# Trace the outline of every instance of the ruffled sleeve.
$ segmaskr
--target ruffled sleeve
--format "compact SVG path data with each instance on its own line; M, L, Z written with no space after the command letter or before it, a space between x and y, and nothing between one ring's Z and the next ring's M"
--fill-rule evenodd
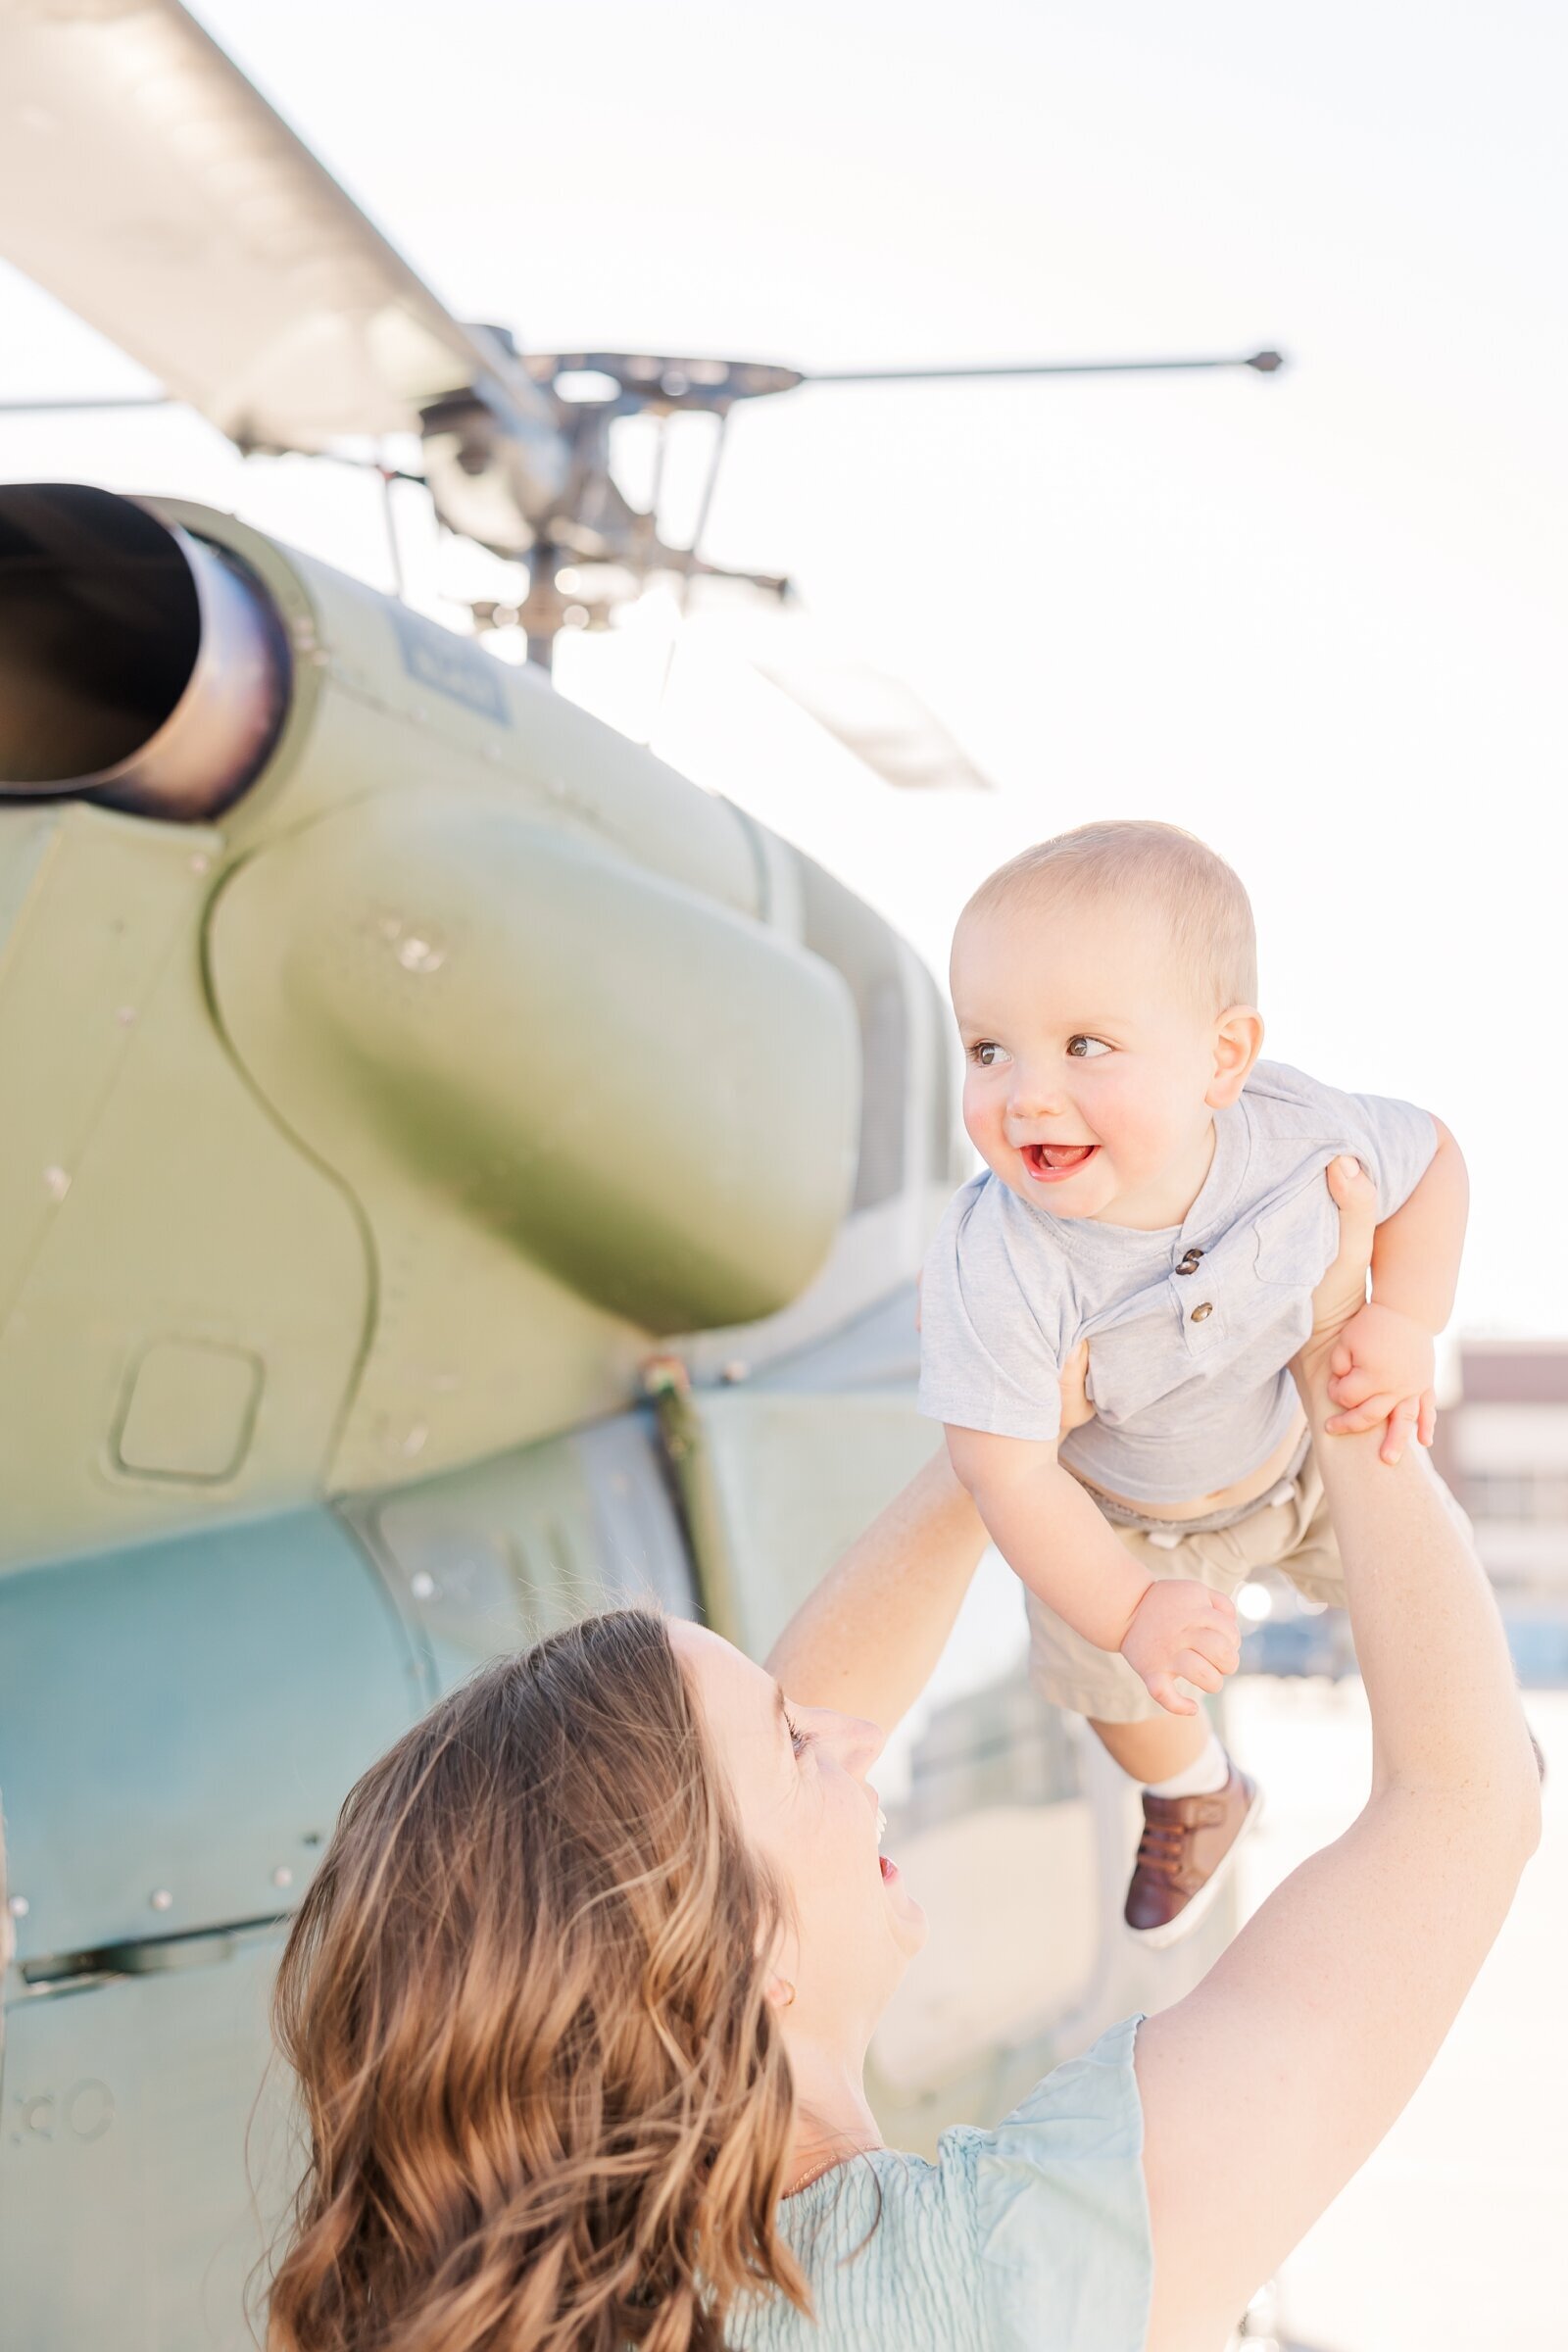
M1057 2067L997 2130L977 2135L973 2153L980 2281L987 2317L985 2340L999 2352L1142 2352L1148 2328L1152 2273L1152 2242L1142 2162L1143 2117L1133 2061L1138 2016L1109 2028L1084 2056Z
M735 2352L1144 2352L1151 2295L1152 2251L1142 2168L1142 2114L1132 2061L1138 2017L1109 2029L1086 2055L1059 2067L994 2132L955 2126L941 2135L938 2163L885 2149L835 2169L780 2206L780 2230L808 2278L815 2314L810 2320L774 2293L733 2314L726 2330Z

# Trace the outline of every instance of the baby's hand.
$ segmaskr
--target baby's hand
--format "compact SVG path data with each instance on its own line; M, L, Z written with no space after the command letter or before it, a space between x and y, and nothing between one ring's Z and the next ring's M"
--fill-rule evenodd
M1159 1704L1177 1716L1197 1713L1197 1703L1175 1688L1178 1675L1205 1691L1218 1691L1226 1675L1235 1671L1240 1659L1240 1642L1236 1609L1230 1600L1193 1580L1155 1579L1138 1604L1121 1644L1121 1652Z
M1329 1396L1340 1410L1323 1425L1330 1434L1354 1434L1387 1423L1379 1458L1392 1465L1399 1460L1412 1430L1422 1446L1431 1446L1436 1422L1434 1339L1424 1326L1376 1300L1364 1305L1344 1327L1330 1356Z

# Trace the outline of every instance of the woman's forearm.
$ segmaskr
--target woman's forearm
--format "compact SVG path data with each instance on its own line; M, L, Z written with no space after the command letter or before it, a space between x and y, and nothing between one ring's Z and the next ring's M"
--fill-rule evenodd
M1411 1447L1397 1466L1380 1460L1378 1431L1352 1436L1317 1436L1315 1450L1341 1544L1354 1642L1373 1720L1375 1788L1418 1788L1525 1822L1535 1816L1537 1780L1506 1644L1490 1583L1458 1527L1422 1448ZM1302 1397L1316 1432L1334 1409L1320 1381L1302 1377Z
M1348 1160L1331 1166L1328 1186L1340 1212L1340 1251L1314 1294L1314 1328L1295 1367L1338 1536L1355 1639L1374 1724L1374 1784L1366 1804L1345 1834L1300 1864L1268 1897L1194 1990L1142 2027L1137 2061L1145 2114L1145 2169L1155 2256L1149 2352L1205 2352L1382 2138L1423 2076L1494 1937L1539 1830L1538 1783L1501 1629L1488 1584L1419 1446L1394 1466L1379 1459L1380 1432L1327 1436L1329 1371L1341 1331L1362 1302L1376 1202L1372 1187Z
M980 1518L942 1447L830 1571L780 1635L766 1662L789 1696L803 1704L830 1707L864 1718L890 1732L924 1688L941 1654L987 1541Z
M1374 1723L1374 1788L1346 1833L1302 1863L1270 1895L1192 1993L1143 2026L1137 2049L1156 2278L1149 2352L1206 2352L1382 2138L1425 2073L1500 1926L1539 1827L1538 1783L1505 1646L1487 1581L1447 1508L1422 1447L1391 1467L1378 1457L1379 1433L1322 1436L1330 1405L1321 1380L1301 1384L1341 1547L1356 1643Z

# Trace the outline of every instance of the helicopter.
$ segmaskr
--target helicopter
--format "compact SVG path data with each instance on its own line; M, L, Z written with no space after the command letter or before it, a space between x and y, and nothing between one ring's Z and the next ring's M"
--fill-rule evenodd
M0 486L0 1872L6 1957L0 2047L0 2252L9 2346L144 2352L245 2343L244 2287L289 2180L285 2097L267 2075L267 1989L290 1919L353 1780L422 1709L484 1659L625 1596L703 1616L755 1654L935 1443L915 1412L915 1271L964 1159L946 1007L913 950L820 864L557 693L548 659L563 628L607 620L661 577L697 581L718 455L735 412L810 380L770 363L604 351L525 355L505 331L457 321L175 0L0 0L0 248L245 450L340 454L344 440L416 434L422 481L445 527L528 567L527 594L464 635L214 509L74 483ZM1108 2016L1172 1999L1204 1971L1232 1925L1221 1905L1188 1942L1156 1956L1128 1945L1117 1919L1132 1802L1118 1777L1033 1696L1011 1639L916 1721L888 1811L933 1917L932 1948L880 2034L871 2080L884 2130L908 2146L1006 2102ZM694 534L679 542L615 484L615 426L700 412L713 420L712 465ZM973 782L971 763L905 709L858 748L900 782ZM522 632L528 662L496 661L486 628Z

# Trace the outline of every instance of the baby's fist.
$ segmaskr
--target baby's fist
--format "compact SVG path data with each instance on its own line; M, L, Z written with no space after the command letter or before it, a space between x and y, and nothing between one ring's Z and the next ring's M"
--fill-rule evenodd
M1374 1300L1354 1314L1341 1332L1330 1358L1329 1396L1340 1410L1323 1424L1328 1434L1355 1434L1386 1424L1380 1455L1390 1465L1397 1462L1412 1432L1423 1446L1430 1446L1436 1429L1435 1346L1431 1333L1411 1318Z
M1158 1579L1152 1583L1135 1610L1121 1644L1121 1652L1161 1706L1178 1716L1197 1713L1197 1703L1177 1689L1178 1676L1207 1692L1218 1691L1225 1676L1235 1671L1240 1659L1240 1637L1234 1603L1193 1580Z

